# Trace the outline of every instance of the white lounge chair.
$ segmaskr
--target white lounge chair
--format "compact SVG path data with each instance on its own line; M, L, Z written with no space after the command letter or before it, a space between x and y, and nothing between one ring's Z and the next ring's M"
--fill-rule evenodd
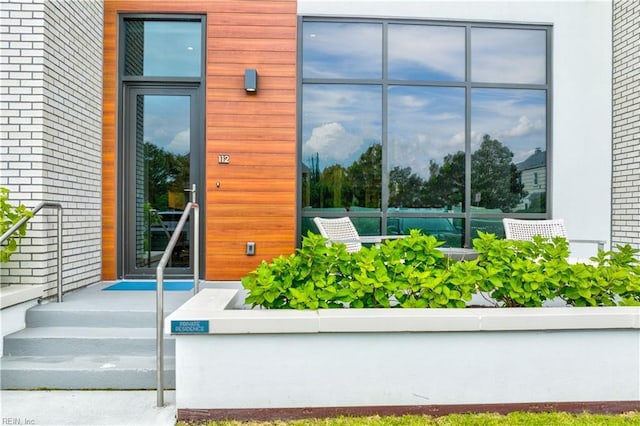
M355 227L349 217L335 218L325 218L315 217L313 220L317 227L321 235L327 239L329 243L336 242L344 243L347 247L347 252L358 252L362 247L362 243L380 243L383 237L364 237L359 235Z
M597 240L569 239L566 230L563 219L543 220L522 220L518 219L504 218L503 223L506 239L532 241L534 236L538 235L546 238L563 237L570 243L587 244L597 244L598 250L604 250L605 241ZM579 262L590 263L586 260L577 258L568 258L573 262Z
M349 217L330 219L315 217L313 220L322 236L328 239L327 244L335 242L340 242L346 244L348 252L356 252L361 249L363 243L367 243L378 244L385 240L406 238L409 235L360 236ZM451 247L438 247L437 249L441 251L448 257L454 260L474 260L479 254L471 249Z

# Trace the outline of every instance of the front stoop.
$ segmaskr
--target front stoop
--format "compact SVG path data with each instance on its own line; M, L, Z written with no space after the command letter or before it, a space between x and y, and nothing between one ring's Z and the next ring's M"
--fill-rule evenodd
M127 302L110 301L116 297L128 297L129 295L114 295L93 291L88 301L75 301L73 296L63 303L46 303L32 307L26 313L26 328L4 337L3 355L0 359L0 383L2 389L155 389L157 385L156 362L156 337L154 292L139 296L144 299L141 307ZM166 336L164 347L164 388L175 389L175 342L171 336Z

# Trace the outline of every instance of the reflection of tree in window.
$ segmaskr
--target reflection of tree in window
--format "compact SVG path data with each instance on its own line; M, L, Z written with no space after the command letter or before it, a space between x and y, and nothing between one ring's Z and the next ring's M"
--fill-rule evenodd
M382 148L380 144L371 145L363 155L349 167L349 173L353 187L353 204L351 205L372 208L381 208L381 196Z
M311 206L323 208L349 208L353 206L372 208L380 208L381 200L381 144L373 144L352 165L346 168L338 164L331 165L320 171L318 154L310 158L311 166L308 173L308 189Z
M499 209L507 213L520 202L521 198L525 196L524 185L519 182L519 173L516 166L513 162L513 152L496 139L491 139L490 135L484 135L480 148L472 154L471 160L472 164L472 193L480 193L481 195L478 205L482 207L493 209Z
M423 207L452 209L463 204L464 198L465 155L462 150L445 156L441 165L432 160L429 165L430 177L426 182L411 171L410 167L402 168L396 167L389 172L389 205L393 207ZM513 155L510 149L497 140L485 134L480 148L471 156L473 193L480 194L476 205L480 207L509 211L515 207L526 194L516 166L512 161Z
M427 207L446 208L451 208L462 205L464 198L465 168L465 155L463 151L459 151L454 154L448 154L444 157L442 167L432 160L430 162L430 177L426 185L425 192L425 202Z
M184 188L188 187L189 177L189 154L182 155L178 155L168 152L147 141L144 145L145 151L145 160L148 188L147 196L149 204L155 209L160 210L166 210L170 207L169 192L183 195ZM185 207L181 204L180 208Z
M389 205L395 207L405 207L410 208L423 207L424 203L423 197L425 181L419 176L411 171L411 167L406 167L402 168L396 165L389 173Z

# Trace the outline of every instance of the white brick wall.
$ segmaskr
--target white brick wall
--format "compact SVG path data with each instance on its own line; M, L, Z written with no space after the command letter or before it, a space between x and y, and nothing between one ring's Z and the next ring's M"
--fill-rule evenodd
M640 3L636 0L615 0L613 4L614 25L613 30L613 149L612 214L612 244L628 244L640 249Z
M3 0L1 9L0 96L0 156L0 185L10 188L12 200L32 207L40 200L62 202L64 210L63 282L65 291L99 281L101 273L101 138L103 5L99 0ZM44 211L32 222L28 236L10 263L2 266L2 283L47 283L54 289L56 276L55 212Z

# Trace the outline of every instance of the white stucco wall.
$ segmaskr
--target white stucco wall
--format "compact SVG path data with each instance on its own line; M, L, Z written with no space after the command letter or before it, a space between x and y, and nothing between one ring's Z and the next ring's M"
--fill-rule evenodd
M204 289L165 319L165 331L176 339L176 405L178 409L228 409L465 404L638 401L640 394L640 307L600 307L421 309L332 309L310 310L228 309L237 303L234 289ZM584 374L594 366L608 374Z
M611 241L611 184L612 140L611 98L612 84L612 5L610 1L446 1L370 1L298 0L298 12L299 16L368 17L391 17L420 19L438 19L508 23L522 23L549 24L553 26L552 77L552 144L551 185L552 217L565 219L570 239L595 239Z

